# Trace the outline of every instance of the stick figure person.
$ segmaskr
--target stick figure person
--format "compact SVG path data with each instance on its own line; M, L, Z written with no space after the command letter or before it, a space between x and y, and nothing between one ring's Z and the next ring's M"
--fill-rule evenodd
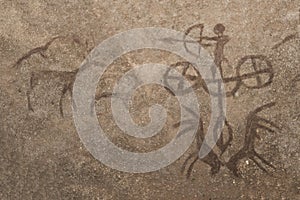
M219 23L220 24L216 24L213 30L214 32L217 36L211 37L209 37L205 36L200 39L211 41L216 41L216 46L214 50L214 61L218 68L220 72L222 78L223 78L222 61L227 61L227 60L224 56L224 47L229 41L230 40L228 35L224 35L225 27L224 25Z

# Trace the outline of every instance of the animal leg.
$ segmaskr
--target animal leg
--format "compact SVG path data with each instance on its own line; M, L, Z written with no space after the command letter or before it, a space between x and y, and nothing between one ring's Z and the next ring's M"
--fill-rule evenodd
M196 157L190 165L187 171L186 177L189 178L190 176L194 165L198 159L198 157Z
M62 106L63 100L64 98L66 93L68 90L68 86L65 85L62 91L62 93L60 97L59 105L60 111L61 116L64 117L63 108L63 104Z
M183 164L181 170L182 174L183 173L188 162L193 156L196 156L197 158L197 153L193 153L191 154L190 154Z

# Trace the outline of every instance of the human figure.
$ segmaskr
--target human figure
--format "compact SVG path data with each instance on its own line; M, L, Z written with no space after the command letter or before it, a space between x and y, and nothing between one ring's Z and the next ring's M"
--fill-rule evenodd
M204 40L212 41L216 41L216 46L214 50L214 61L218 68L220 72L222 79L223 77L222 62L227 60L224 55L224 46L228 43L230 39L228 35L224 35L225 27L224 25L219 23L220 24L215 25L214 29L214 33L218 36L210 37L205 36L201 37L201 41ZM215 75L215 72L214 73Z

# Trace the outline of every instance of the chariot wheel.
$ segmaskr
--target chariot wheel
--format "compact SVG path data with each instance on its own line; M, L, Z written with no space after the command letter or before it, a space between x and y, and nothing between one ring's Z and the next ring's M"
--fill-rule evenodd
M172 88L172 90L176 91L179 95L183 95L192 92L194 86L198 85L201 78L201 85L207 92L208 90L205 84L202 84L203 82L200 74L194 67L192 63L184 61L180 61L169 66L172 67L168 69L164 75L164 83L168 88ZM184 88L183 84L183 80L180 80L180 77L169 74L172 68L175 69L180 72L183 77L184 77L188 80L193 82L190 87L188 87ZM177 86L174 88L175 87L171 87L170 81L175 81L178 80ZM191 75L187 74L188 70L193 70L194 74L195 75Z
M274 76L274 73L271 62L268 60L266 56L260 55L250 55L242 57L238 63L236 70L236 74L239 78L244 86L251 89L256 89L265 87L271 84L273 80Z

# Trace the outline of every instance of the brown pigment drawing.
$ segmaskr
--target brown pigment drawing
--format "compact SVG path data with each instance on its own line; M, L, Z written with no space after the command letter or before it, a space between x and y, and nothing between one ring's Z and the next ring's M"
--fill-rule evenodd
M16 63L11 67L16 67L20 66L21 63L25 60L29 58L33 55L35 54L39 54L43 57L46 58L46 56L44 54L45 52L54 41L60 38L63 38L63 36L57 36L53 38L44 45L32 49L26 53L20 58L16 61Z
M221 24L217 24L214 29L214 33L218 36L210 37L202 36L204 26L202 25L192 27L201 28L199 42L208 41L215 41L216 45L214 53L215 58L215 62L220 71L225 83L232 82L236 82L236 86L232 91L227 92L227 96L233 96L242 84L246 87L255 89L265 87L272 83L274 75L271 63L266 56L260 55L249 55L240 59L236 68L236 77L231 77L227 78L223 76L222 62L229 62L224 56L224 46L229 42L229 37L223 34L226 28ZM216 144L221 152L218 156L213 150L204 158L200 160L207 164L211 167L211 174L215 174L220 171L221 166L225 166L237 176L239 175L238 166L238 162L244 158L249 158L261 169L265 172L268 171L254 159L257 158L264 164L275 169L275 167L267 161L260 155L256 152L254 144L255 139L259 137L256 132L257 129L262 129L267 131L274 132L274 130L259 123L263 122L273 127L278 128L274 123L258 116L256 114L264 109L274 106L274 103L270 103L262 106L249 113L249 114L246 120L246 127L244 145L236 154L231 157L227 163L222 163L219 158L226 150L230 145L233 139L232 135L233 131L227 120L225 120L225 125L227 128L229 137L227 141L224 142L223 131ZM72 89L78 69L70 72L52 71L39 71L31 73L30 82L30 87L27 93L28 105L28 109L33 111L30 99L30 95L36 84L39 79L50 80L57 77L63 85L59 106L61 115L63 116L63 109L62 102L67 92L69 91L72 97ZM203 142L205 134L204 133L202 120L200 118L199 125L196 136L197 146L197 151L189 156L185 161L182 168L183 172L186 168L190 159L192 159L192 161L188 167L187 172L187 177L190 176L194 165L199 158L198 156L198 152ZM14 67L18 66L23 61L35 54L40 54L45 57L43 54L55 40L60 37L55 37L43 46L32 49L18 60L14 65ZM195 76L188 75L186 72L190 67L194 68L192 64L187 62L177 62L172 67L183 66L183 70L182 75L193 81L201 77L199 73ZM246 67L245 63L249 60L254 71L246 74L241 74L241 68ZM246 84L242 81L251 78L256 78L256 85L252 86ZM112 93L104 93L102 94L96 95L96 99L111 97ZM268 73L269 79L263 83L259 75ZM207 92L207 87L203 85L203 80L200 79L200 86L204 88ZM266 64L267 68L261 69L260 66L262 62ZM179 90L185 90L182 87L182 82L179 82L178 87ZM209 82L219 81L214 79L205 81ZM168 77L166 78L175 79L177 77ZM204 44L204 46L211 46L211 44ZM188 111L195 115L197 115L192 111ZM180 124L175 124L174 127L178 126ZM188 30L185 34L189 34ZM189 122L181 122L183 124ZM192 86L198 86L196 84Z
M290 35L286 36L283 40L272 47L272 49L275 49L281 46L291 40L296 39L298 34L297 33Z
M270 132L274 133L276 131L271 128L280 129L275 123L271 121L258 116L257 114L263 110L272 107L276 104L272 102L259 107L254 110L255 111L250 112L246 118L246 122L245 137L243 146L237 153L230 157L229 161L223 164L220 159L219 159L231 144L233 138L232 135L233 131L230 125L226 119L225 121L225 125L228 131L228 139L224 144L223 135L224 131L222 131L221 136L217 141L216 145L221 151L220 155L217 155L213 150L204 158L200 160L207 164L211 167L211 175L218 173L221 167L224 166L228 168L235 176L239 177L240 173L238 169L238 164L240 160L245 159L249 159L253 161L263 172L268 173L267 169L261 165L264 164L271 168L276 169L274 165L269 162L261 155L255 150L255 139L260 138L257 133L257 129L259 129ZM198 153L200 149L204 139L205 135L204 133L203 122L200 117L199 123L199 127L197 131L196 136L197 147L196 151L189 155L187 159L184 162L181 170L183 173L187 166L188 162L192 159L192 161L187 169L186 177L189 178L191 174L193 167L197 160L199 160ZM178 138L181 134L185 134L187 131L192 129L192 127L188 127L178 134ZM194 117L198 116L192 110L188 110ZM178 123L174 124L174 127L179 127L180 123L179 121ZM187 124L191 124L190 120L182 123ZM256 158L262 162L260 164L256 159ZM269 125L270 127L266 126Z
M281 41L276 44L271 48L274 49L275 49L290 41L291 40L293 40L299 37L299 31L298 32L287 36ZM299 30L300 22L300 8L298 11L298 30Z
M59 79L59 84L60 82L63 86L59 99L59 106L60 114L63 118L64 117L63 106L63 100L66 96L67 92L69 92L71 96L72 99L73 95L73 87L76 77L76 76L79 71L79 69L75 69L77 70L69 71L50 71L52 70L44 71L39 71L33 72L31 73L30 82L30 86L26 94L27 96L28 108L29 110L34 112L33 106L32 106L31 102L31 98L30 96L31 94L38 82L43 81L51 81L55 79ZM101 93L96 93L95 97L95 101L98 101L103 98L107 98L114 97L119 98L120 95L115 93L108 92L105 92ZM73 101L73 105L75 106L75 104ZM92 106L95 104L91 105Z
M260 138L260 137L257 132L258 129L274 133L276 131L271 128L281 129L275 124L275 123L271 121L258 116L257 114L263 110L269 108L273 107L276 103L272 102L259 107L254 110L255 111L250 112L246 118L246 125L244 143L243 147L235 154L232 156L226 164L227 168L231 171L232 171L235 176L240 176L240 173L238 169L238 165L239 161L245 158L247 158L251 160L262 170L266 173L268 173L267 169L266 169L255 158L259 159L262 163L274 169L277 169L272 164L262 157L255 149L255 139ZM266 126L266 125L269 125L270 127ZM262 122L266 124L262 124Z
M27 104L28 110L33 111L34 111L33 107L31 103L31 98L30 96L33 90L39 81L42 80L50 81L58 77L60 84L61 82L63 86L59 100L59 107L60 113L62 117L64 116L62 103L65 96L67 92L70 92L71 98L72 96L72 91L75 80L78 70L77 68L76 70L70 71L62 71L48 70L44 70L32 71L30 75L29 82L29 87L27 91L26 92L27 100ZM48 49L53 42L58 39L66 38L69 36L58 36L53 38L44 45L31 49L20 58L17 61L17 62L11 67L16 68L21 65L21 63L31 57L31 56L35 54L40 54L43 58L47 58L44 54ZM72 41L78 44L83 44L80 40L76 35L71 35L70 37ZM86 39L85 44L85 48L87 49L87 53L92 49L88 48L88 43ZM98 94L97 96L101 98L101 94Z
M198 43L204 47L211 46L214 44L206 43L202 41L215 41L214 57L214 61L218 68L220 72L223 81L226 85L226 83L235 82L235 86L231 91L227 91L226 94L227 97L234 96L237 91L239 90L242 85L250 89L257 89L261 88L266 87L272 83L274 77L274 73L271 62L266 56L262 55L248 55L241 58L238 62L236 69L236 76L232 77L224 77L223 70L223 63L227 63L228 66L231 66L228 60L224 54L224 49L225 45L229 42L230 36L224 35L225 27L223 24L217 24L214 28L214 33L217 35L212 37L202 36L203 32L204 26L203 24L197 24L187 29L185 33L187 36L193 29L199 29L199 37L195 38ZM205 80L205 83L199 73L192 64L187 62L180 61L176 63L171 65L171 67L184 66L184 69L181 74L191 81L198 79L200 81L193 83L192 88L199 84L207 93L209 92L207 88L206 83L212 83L220 80ZM177 88L174 88L175 91L179 91L184 94L187 92L191 91L191 88L183 88L179 86L183 83L179 82ZM166 85L169 86L168 79L180 79L176 77L169 76L169 69L165 74L165 78L164 80ZM255 78L257 83L253 86L246 84L244 80L250 79ZM197 75L198 76L190 76L186 75L187 68L192 68ZM187 52L190 52L187 45L190 41L185 41L186 37L182 41ZM253 71L244 74L240 73L242 69L249 69ZM267 75L268 79L263 81L262 75ZM217 73L212 71L213 74Z
M34 88L37 84L39 80L50 81L58 77L59 81L59 82L63 84L63 89L62 89L59 101L59 105L60 113L62 117L64 116L62 103L64 98L65 98L66 93L69 91L72 98L72 93L73 85L75 81L76 75L78 71L78 70L68 72L64 71L42 71L32 72L31 74L30 81L30 85L29 89L26 94L27 96L28 108L30 111L34 111L32 106L31 104L31 100L30 95Z
M199 159L198 154L201 147L204 143L203 142L205 137L205 133L202 119L193 111L185 107L185 108L188 112L192 114L193 117L194 118L183 122L178 122L172 126L176 128L180 126L189 125L194 124L195 120L199 120L199 125L198 129L196 133L196 151L190 154L184 162L181 171L183 173L187 167L187 168L186 177L189 178L191 174L193 168L197 160L199 160L205 163L211 167L211 174L213 175L219 172L220 169L223 164L220 160L219 158L227 149L230 146L233 139L233 134L232 136L233 131L231 126L227 120L225 120L225 125L227 128L228 133L228 137L227 141L224 141L224 129L221 133L220 137L217 141L216 145L220 150L221 152L219 156L212 149L203 159ZM193 126L187 126L187 127L182 130L182 131L178 133L177 137L180 137L181 135L194 128ZM193 160L192 161L188 167L187 166L189 161L189 160Z

